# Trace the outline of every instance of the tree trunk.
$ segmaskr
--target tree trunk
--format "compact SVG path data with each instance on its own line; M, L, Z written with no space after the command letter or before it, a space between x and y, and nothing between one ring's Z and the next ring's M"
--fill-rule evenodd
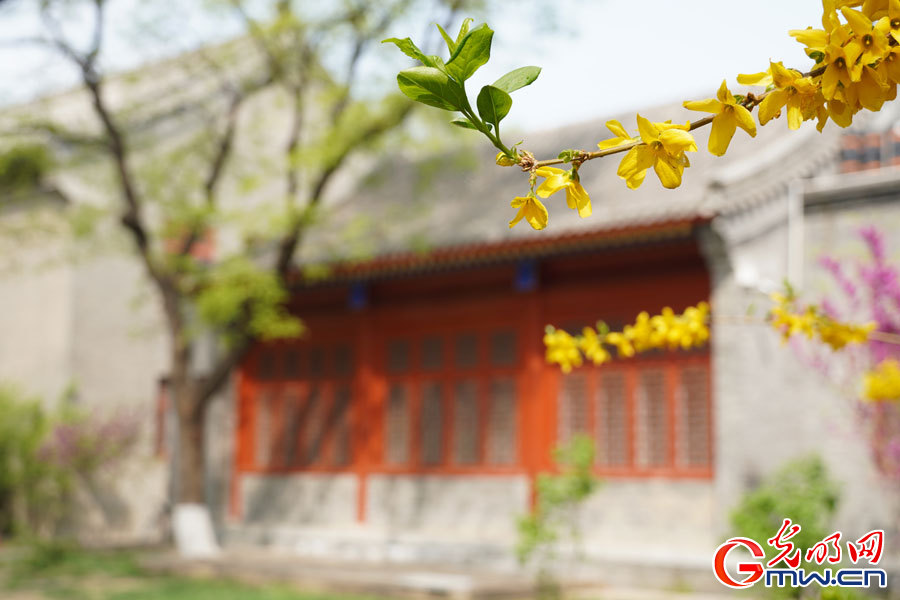
M177 463L173 474L176 478L176 503L187 503L206 504L205 483L205 463L204 430L205 412L202 401L199 397L200 386L191 378L186 376L173 379L173 394L178 416L178 434Z

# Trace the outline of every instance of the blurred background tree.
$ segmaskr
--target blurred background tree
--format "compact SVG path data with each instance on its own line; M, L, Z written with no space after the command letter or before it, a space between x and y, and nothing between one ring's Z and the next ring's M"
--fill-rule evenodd
M223 388L252 341L296 337L304 332L301 320L287 309L288 286L310 232L324 223L324 200L335 181L354 173L353 162L365 151L386 143L411 113L412 104L395 92L391 68L380 74L369 56L394 23L412 11L426 11L449 23L460 10L474 8L468 0L393 0L382 2L343 0L325 5L286 1L217 0L184 4L186 14L201 5L211 24L220 19L239 24L236 37L127 74L109 74L106 62L110 20L132 19L138 29L153 31L138 19L147 12L123 13L130 3L113 0L43 0L39 2L6 2L3 8L35 12L41 32L2 42L6 50L35 45L53 52L77 71L81 88L47 100L9 109L0 116L0 128L7 134L0 148L0 185L4 199L50 190L67 202L76 233L104 236L113 222L125 232L161 307L168 341L169 385L178 420L176 502L204 504L204 421L210 401ZM167 4L165 22L178 21L180 4ZM176 47L183 41L162 36L158 45Z

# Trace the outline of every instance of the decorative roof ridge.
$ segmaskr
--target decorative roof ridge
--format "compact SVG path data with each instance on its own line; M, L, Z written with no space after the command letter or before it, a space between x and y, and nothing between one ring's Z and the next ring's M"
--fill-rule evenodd
M515 260L530 259L604 247L616 247L665 240L691 238L696 226L705 223L709 219L695 218L680 218L655 223L608 227L601 227L549 236L542 239L508 239L483 242L468 242L439 246L429 250L417 252L411 251L382 254L367 259L355 261L339 261L331 265L329 276L323 279L329 283L369 279L402 273L442 270L449 268L479 264L493 264ZM309 285L320 281L304 281L301 272L295 272L290 280L293 285Z

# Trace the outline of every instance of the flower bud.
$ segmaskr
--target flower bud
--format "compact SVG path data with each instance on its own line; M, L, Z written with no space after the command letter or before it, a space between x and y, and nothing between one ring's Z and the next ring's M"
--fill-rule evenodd
M515 158L508 155L501 151L496 156L495 161L497 165L506 167L511 166L518 164L518 160Z

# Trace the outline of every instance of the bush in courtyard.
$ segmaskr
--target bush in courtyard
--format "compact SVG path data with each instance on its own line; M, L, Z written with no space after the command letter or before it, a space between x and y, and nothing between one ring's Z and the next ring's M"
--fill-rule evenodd
M138 420L120 413L107 416L93 414L77 407L64 398L57 409L47 409L39 399L24 396L12 387L4 386L0 388L0 535L34 535L46 537L57 533L66 514L75 485L82 484L92 493L97 489L95 477L115 467L128 452L137 438Z
M0 535L13 535L40 528L43 524L40 512L55 512L60 505L65 486L64 478L55 466L39 458L41 447L51 427L50 418L38 399L25 397L10 386L0 387Z
M541 598L552 598L560 596L559 585L552 573L552 564L556 557L558 545L567 534L573 543L579 542L578 513L581 506L598 488L599 480L593 473L595 450L593 440L587 435L576 435L568 442L555 449L554 458L559 470L554 474L543 473L538 476L535 484L536 500L534 510L517 521L519 538L516 550L520 562L525 563L533 561L538 567L538 593Z
M731 523L735 535L751 538L761 543L767 553L767 559L773 558L778 552L764 542L776 534L781 526L784 518L790 518L793 523L801 525L802 530L789 540L798 548L805 549L813 546L831 533L830 524L837 507L839 499L838 485L830 478L823 462L818 456L811 456L788 462L746 494L731 515ZM836 598L832 594L838 590L822 590L815 585L808 588L770 588L774 593L798 597L802 595L816 597L821 592L823 598ZM821 568L817 564L804 561L800 565L808 571Z

